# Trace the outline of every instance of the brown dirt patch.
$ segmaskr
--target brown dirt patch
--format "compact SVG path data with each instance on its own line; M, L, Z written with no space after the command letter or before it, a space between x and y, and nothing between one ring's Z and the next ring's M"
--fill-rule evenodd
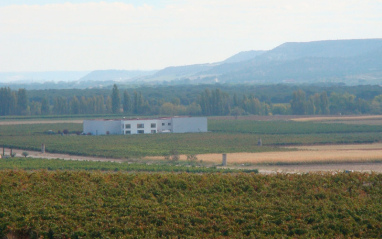
M321 116L315 117L317 116L306 117L302 117L292 118L291 120L300 122L313 121L359 121L361 120L365 122L365 121L372 120L382 120L382 116L380 115L364 115L360 116Z
M284 121L301 118L306 118L306 116L286 115L274 115L270 116L258 115L250 115L246 116L221 116L209 117L209 119L220 120L235 120L233 119L242 120L246 120L265 121Z
M353 162L371 162L379 160L382 160L382 143L375 143L377 144L332 145L305 146L293 147L288 147L298 149L298 151L272 152L252 153L227 153L227 162L229 165L242 164L269 164L284 163L288 164L301 163L330 163ZM198 159L207 162L218 164L222 162L222 154L200 154L202 155L197 155ZM163 157L150 157L150 159L154 159L163 160ZM181 155L179 160L186 160L186 155Z

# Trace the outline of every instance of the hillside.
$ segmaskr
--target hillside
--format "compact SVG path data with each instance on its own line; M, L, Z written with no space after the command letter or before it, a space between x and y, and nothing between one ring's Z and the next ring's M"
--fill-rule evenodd
M382 39L370 39L368 40L351 40L325 41L301 43L285 43L248 61L237 63L223 64L215 67L207 73L216 75L221 82L233 82L242 83L246 82L263 83L298 82L312 83L321 82L341 82L349 84L358 84L365 81L368 83L377 83L381 80L382 70L382 65L380 56L382 51Z
M25 74L21 73L0 73L0 81L18 79L18 83L2 83L13 88L24 87L28 89L37 89L52 88L56 89L105 87L115 83L140 85L148 83L153 84L191 84L232 83L273 84L282 83L344 83L348 85L357 85L362 84L379 85L382 79L382 39L355 39L353 40L332 40L305 42L287 42L268 51L257 51L253 50L240 52L220 62L179 66L172 66L156 71L99 70L93 71L87 74L82 72L58 72ZM34 79L36 79L36 83L31 83ZM63 81L57 84L57 80Z
M223 61L223 63L234 63L246 61L253 59L256 57L261 55L267 51L262 51L250 50L252 51L247 51L239 52L239 53L232 56Z
M141 71L135 70L137 71L119 70L95 70L78 80L81 81L130 81L136 78L140 77L154 74L156 71Z

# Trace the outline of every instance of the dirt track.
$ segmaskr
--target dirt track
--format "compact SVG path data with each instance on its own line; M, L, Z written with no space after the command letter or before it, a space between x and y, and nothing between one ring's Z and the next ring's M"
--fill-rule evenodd
M245 153L227 154L227 160L229 164L229 168L259 169L260 173L268 174L277 172L284 173L300 173L307 172L330 171L339 171L350 170L348 171L375 172L382 173L382 163L371 162L370 159L364 158L357 158L353 160L353 162L346 160L345 162L344 151L341 151L342 159L333 160L335 159L333 157L330 163L315 161L288 161L287 159L297 154L304 153L306 158L309 155L321 155L325 147L319 152L314 150L310 151L297 151L287 152L265 153ZM26 151L29 153L28 157L35 158L57 159L74 160L105 161L121 162L125 160L122 159L101 158L93 157L77 156L65 154L54 154L48 153L42 154L41 152L31 151ZM257 160L267 154L274 154L278 161L268 162L273 163L281 162L300 163L297 165L273 165L269 166L265 165L266 161L262 161L263 164L257 165L252 163L261 163ZM221 154L207 154L203 155L198 155L198 159L211 163L221 163ZM379 151L380 159L382 159L382 151L377 147L382 146L382 144L377 145L363 145L370 149L365 151L373 150L372 148ZM23 157L22 154L25 150L12 149L18 157ZM11 149L5 149L5 154L9 155ZM186 155L182 155L180 160L185 160ZM163 157L157 157L156 160L163 160ZM247 160L252 158L256 160L256 161ZM302 163L304 162L309 162L306 164ZM244 157L245 154L247 158Z
M21 154L24 152L28 152L28 156L26 157L33 158L56 159L75 160L84 161L86 160L89 161L104 161L121 162L125 160L121 159L103 158L98 157L80 156L65 154L44 153L44 154L38 151L23 150L17 149L13 149L12 152L16 153L16 157L25 157ZM9 148L5 148L5 155L10 155L10 150Z

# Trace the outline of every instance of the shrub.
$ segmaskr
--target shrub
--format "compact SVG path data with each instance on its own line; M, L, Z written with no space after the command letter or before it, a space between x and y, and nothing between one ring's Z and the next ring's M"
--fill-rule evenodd
M192 155L187 155L187 161L194 162L196 162L198 159L196 154L190 154Z

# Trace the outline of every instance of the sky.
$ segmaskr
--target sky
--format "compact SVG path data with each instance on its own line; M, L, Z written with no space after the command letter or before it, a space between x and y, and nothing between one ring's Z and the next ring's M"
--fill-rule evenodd
M32 0L0 0L0 72L77 71L85 71L111 69L138 70L152 70L172 66L216 62L221 61L241 51L256 50L270 50L285 42L301 42L323 40L382 38L382 0L291 0L287 1L273 0L107 0L100 1L90 0Z

